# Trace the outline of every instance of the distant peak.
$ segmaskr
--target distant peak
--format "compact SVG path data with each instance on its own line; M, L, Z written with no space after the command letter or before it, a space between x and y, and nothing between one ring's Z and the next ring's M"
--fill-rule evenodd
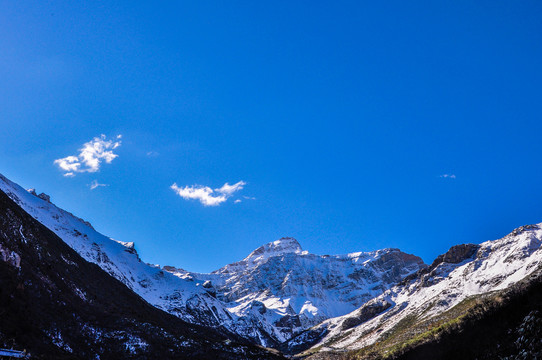
M226 266L214 272L226 272L226 273L239 271L241 268L241 271L255 267L266 262L270 258L287 254L298 254L302 255L307 253L302 250L300 243L295 238L289 237L283 237L279 239L261 246L253 251L244 259L240 261Z
M298 241L294 238L290 237L283 237L266 245L263 246L269 246L269 248L275 250L279 251L283 250L289 252L301 252L302 250L301 246Z
M264 252L268 253L272 253L278 255L289 253L298 253L302 252L302 248L298 241L294 238L290 237L283 237L279 239L264 245L254 251L253 254L257 252L260 253Z
M248 255L245 261L254 262L260 262L264 261L273 256L278 256L291 253L300 254L302 253L302 249L299 243L296 239L289 237L284 237L279 239L261 246Z

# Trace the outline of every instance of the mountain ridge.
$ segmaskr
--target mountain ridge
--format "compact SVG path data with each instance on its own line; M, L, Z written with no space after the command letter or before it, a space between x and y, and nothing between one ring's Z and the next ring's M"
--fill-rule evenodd
M435 260L431 266L410 276L353 312L344 316L326 320L317 326L289 341L287 348L299 350L303 345L308 353L317 348L323 348L329 352L359 349L387 341L391 346L405 340L401 333L407 325L408 328L429 324L440 323L439 316L453 310L460 313L467 311L470 307L464 305L469 303L470 299L483 298L494 292L504 290L530 276L542 262L542 223L520 227L498 240L487 241L479 245L456 245ZM378 310L366 316L367 309L372 306L377 306Z
M35 191L28 191L0 175L0 188L35 218L54 232L88 261L95 263L153 305L191 323L208 326L238 335L261 345L275 347L308 327L330 317L349 312L366 300L377 295L403 277L425 265L421 259L401 256L398 250L379 250L375 252L328 256L310 254L302 250L300 244L294 238L284 238L262 245L239 262L227 265L210 274L197 274L184 271L172 274L169 267L160 268L143 263L130 242L113 240L99 233L86 221L54 205L48 196L43 198L35 195ZM255 283L273 273L273 285L278 294L257 290L251 295L242 290L248 282L254 288L266 287L265 282ZM319 268L318 282L308 286L306 279L314 280L310 272ZM234 291L226 293L215 287L224 285L233 286L235 281ZM299 287L308 298L302 301L296 295ZM241 302L234 302L242 296L249 296ZM288 266L295 266L296 272L289 271ZM403 260L411 267L403 269ZM333 289L340 295L334 296ZM355 292L348 295L349 289Z
M194 358L203 359L268 359L281 357L266 350L247 343L240 338L197 325L190 324L149 304L118 280L108 274L97 265L85 260L55 234L28 214L0 189L0 313L2 317L0 328L0 347L26 349L29 357L33 359L140 359L145 358L182 359Z
M197 273L170 266L149 265L141 261L132 242L114 240L99 233L87 222L53 204L49 196L24 189L0 175L0 189L30 215L54 233L86 260L97 265L152 305L190 323L210 327L226 335L237 336L250 342L299 356L334 355L364 349L388 350L381 344L394 348L421 334L424 327L442 326L445 319L452 320L465 315L479 302L513 286L532 274L542 261L542 223L522 226L500 239L474 244L455 245L428 265L420 258L393 248L339 255L316 255L304 250L296 239L287 237L272 241L255 249L243 259L208 273ZM20 257L0 249L0 259L11 265L20 263Z
M264 343L269 346L277 346L302 331L328 318L348 313L408 275L426 266L421 258L391 248L368 252L359 252L341 255L318 255L303 251L298 241L292 238L283 238L258 247L242 260L225 266L210 273L194 273L168 266L162 268L182 278L190 279L201 285L224 302L229 310L241 317L249 315L262 323L271 324L271 336L273 341Z

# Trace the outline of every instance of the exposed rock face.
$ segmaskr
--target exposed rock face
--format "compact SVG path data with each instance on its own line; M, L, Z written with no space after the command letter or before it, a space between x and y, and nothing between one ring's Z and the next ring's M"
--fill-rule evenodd
M4 247L0 244L0 260L1 260L14 267L19 268L20 268L20 265L21 259L20 255L16 252Z
M480 245L472 244L462 244L453 246L444 254L439 255L430 266L423 268L417 272L406 277L402 280L400 284L403 285L407 284L414 279L420 279L422 286L428 286L433 285L443 278L441 277L435 277L440 264L457 264L469 259L473 258L480 248Z
M540 225L538 224L531 224L529 225L525 225L520 227L513 230L510 235L513 236L521 234L523 232L531 230L536 230L540 229Z
M463 314L462 319L441 333L435 334L421 342L412 342L393 356L386 357L395 360L472 359L491 359L514 360L537 359L542 353L542 306L542 267L537 267L538 269L521 281L505 289L489 295L478 305L471 310Z
M372 252L341 255L316 255L303 251L298 241L292 238L282 238L257 248L241 261L226 266L209 274L192 273L170 267L164 268L183 278L190 278L204 287L211 281L214 295L227 304L229 310L238 316L253 318L262 329L255 333L253 328L244 334L255 341L259 341L261 333L266 332L266 339L264 345L277 347L288 339L328 318L343 315L352 311L400 281L404 277L417 271L426 266L419 257L403 253L397 249L386 249Z
M41 199L49 203L51 202L50 200L50 196L44 193L41 193L37 196Z
M479 245L470 244L454 246L446 253L438 257L431 266L409 276L365 305L361 309L345 315L327 320L287 342L285 348L298 352L308 347L312 347L312 351L320 349L331 352L335 350L342 354L346 350L357 350L385 342L391 346L400 344L426 332L428 328L456 319L480 299L499 294L532 277L539 278L542 273L539 269L542 262L542 227L538 224L522 227L498 240L485 242ZM391 305L382 311L362 311L373 302ZM529 341L526 347L532 347Z
M456 264L468 259L472 258L476 253L480 247L480 245L470 244L460 244L452 247L444 254L437 257L431 266L433 267L443 262L452 264Z
M359 309L356 311L355 315L349 317L343 322L341 326L343 331L350 329L363 323L371 319L386 310L393 305L385 300L380 300L378 301L369 301Z
M44 193L37 194L34 188L32 188L27 190L29 193L49 203L51 203L50 198L50 196Z

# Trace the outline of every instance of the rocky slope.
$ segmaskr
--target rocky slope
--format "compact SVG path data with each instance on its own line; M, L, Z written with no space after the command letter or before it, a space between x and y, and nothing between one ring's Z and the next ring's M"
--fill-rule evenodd
M85 260L51 231L31 217L0 190L0 348L26 349L32 359L195 359L270 359L279 357L263 349L246 343L239 338L221 334L211 329L189 324L180 319L150 305L119 281L105 272L99 267Z
M456 245L427 267L418 257L393 249L338 255L315 255L303 250L295 239L283 238L261 246L242 260L225 266L209 274L195 273L169 266L159 267L146 264L139 259L132 243L118 242L99 234L90 224L53 205L47 195L25 190L0 175L0 189L29 214L59 237L84 259L97 265L149 303L185 321L214 329L231 339L243 339L301 357L373 359L398 357L411 358L409 354L421 354L418 349L435 349L437 342L451 340L454 329L460 329L459 333L484 333L482 322L500 307L510 303L518 296L514 289L540 277L542 258L542 224L521 227L501 239L480 244ZM510 334L534 327L542 309L531 307L517 313L507 325ZM0 249L0 263L13 268L20 266L23 256L8 247ZM536 335L528 337L517 336L519 359L524 347L537 351ZM508 345L508 350L494 354L515 356Z
M506 289L497 291L478 303L470 309L459 319L444 326L432 330L431 336L422 337L417 341L397 350L390 360L460 359L496 359L509 360L532 359L540 358L542 351L542 267L538 266L536 271L523 280ZM344 358L361 359L355 352L349 354Z
M405 277L426 266L419 257L403 253L397 249L387 249L370 252L361 252L342 255L316 255L303 251L299 243L293 238L283 238L262 246L254 251L241 261L227 265L209 274L192 273L171 267L164 268L184 279L190 279L201 285L225 303L228 310L242 318L256 318L259 324L266 324L270 339L254 339L269 346L277 346L298 333L327 319L349 313L362 305L369 300L379 295ZM250 337L249 331L243 336Z
M506 290L518 282L527 278L537 270L542 260L542 233L541 224L521 227L499 240L485 242L480 245L471 244L454 246L445 254L437 258L432 265L405 279L400 283L371 300L355 311L343 316L327 320L289 341L286 348L292 352L298 352L303 349L309 348L305 354L311 354L316 352L341 353L347 350L355 350L364 349L364 352L386 353L426 335L428 330L443 326L460 318L480 302Z
M225 309L222 303L191 281L184 280L160 269L142 262L135 250L133 243L116 241L99 233L87 222L62 209L55 206L45 194L36 195L33 189L28 191L0 175L0 189L29 214L52 231L87 261L97 264L108 273L120 281L152 305L175 315L188 322L218 328L225 330L230 328L235 316Z
M258 248L242 261L228 265L210 274L195 274L171 267L160 268L143 263L134 249L133 243L116 241L99 233L87 222L55 206L45 194L38 194L32 189L28 191L0 175L0 189L34 218L51 230L85 259L98 265L108 273L123 283L149 303L188 322L211 327L242 336L250 341L266 346L275 347L299 333L323 320L348 313L395 284L401 279L425 266L420 258L403 253L396 249L388 249L367 253L356 253L344 255L321 256L302 251L298 242L290 238L281 239Z

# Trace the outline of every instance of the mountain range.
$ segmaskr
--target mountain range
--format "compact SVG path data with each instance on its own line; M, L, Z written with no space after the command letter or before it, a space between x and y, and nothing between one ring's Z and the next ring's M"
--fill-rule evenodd
M221 358L360 358L432 358L440 350L440 359L447 356L445 350L456 351L461 347L448 345L470 331L485 334L483 324L489 323L499 346L486 349L465 348L463 358L482 358L480 354L513 358L523 352L535 354L539 348L535 340L541 302L524 301L538 297L542 255L542 224L523 226L499 240L455 246L428 265L420 258L393 248L340 255L316 255L303 250L298 241L292 238L282 238L259 247L242 260L222 267L208 274L191 272L177 267L146 264L138 255L132 242L116 241L97 232L90 223L54 205L46 194L23 188L0 175L0 264L2 271L0 302L2 317L0 340L4 347L25 348L33 358L209 358L217 355ZM515 307L506 322L494 324L497 313L508 307ZM524 329L522 336L515 336L518 329Z

